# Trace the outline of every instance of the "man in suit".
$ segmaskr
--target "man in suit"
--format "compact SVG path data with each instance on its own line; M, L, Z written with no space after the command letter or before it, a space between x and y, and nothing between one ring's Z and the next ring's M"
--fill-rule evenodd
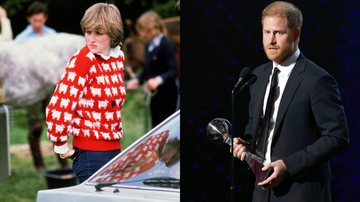
M267 178L256 182L253 193L252 201L317 201L331 201L331 176L329 164L329 159L336 153L348 146L349 142L347 123L337 84L334 78L323 69L302 55L298 47L302 23L302 15L300 10L289 2L276 1L267 6L262 13L263 41L263 48L270 62L257 67L251 72L257 76L257 80L250 88L249 120L245 130L244 140L240 138L234 138L233 155L241 160L245 159L246 155L245 151L249 150L264 159L262 171L272 171ZM247 141L252 141L251 147L247 146Z

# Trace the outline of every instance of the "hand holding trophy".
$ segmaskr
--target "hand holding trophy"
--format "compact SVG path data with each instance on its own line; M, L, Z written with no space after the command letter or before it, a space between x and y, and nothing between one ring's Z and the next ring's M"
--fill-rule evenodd
M231 136L230 134L232 127L231 123L226 119L222 118L215 118L208 123L207 128L207 136L210 141L216 144L220 144L225 143L231 146L232 146ZM245 146L247 148L245 152L245 160L255 176L257 182L261 182L267 178L271 173L272 171L270 170L262 171L263 163L264 159L254 154L249 151L250 147L250 144L240 138L238 138Z

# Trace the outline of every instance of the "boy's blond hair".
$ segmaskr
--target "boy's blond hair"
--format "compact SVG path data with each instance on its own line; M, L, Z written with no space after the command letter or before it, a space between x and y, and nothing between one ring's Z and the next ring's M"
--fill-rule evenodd
M108 34L111 40L110 43L110 48L114 48L117 46L122 44L123 38L123 25L121 16L120 12L115 5L111 4L103 3L97 3L88 8L85 13L80 23L83 34L87 31L94 31Z

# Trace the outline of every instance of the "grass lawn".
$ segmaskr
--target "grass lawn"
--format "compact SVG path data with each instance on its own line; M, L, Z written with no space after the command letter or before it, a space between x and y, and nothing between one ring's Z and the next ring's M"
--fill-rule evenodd
M35 170L31 158L25 158L11 153L11 158L12 176L1 182L0 183L0 202L31 202L36 200L36 195L38 190L47 189L46 181L44 176ZM149 127L151 126L149 112L146 114L144 102L145 99L141 89L134 91L127 91L127 97L122 110L123 124L124 133L121 142L124 149L150 129ZM24 109L18 108L13 111L13 122L10 141L11 145L18 144L27 144L27 131L28 133L26 118ZM49 170L59 167L55 156L47 156L44 157L46 168ZM42 141L47 141L45 128L42 135ZM144 123L146 119L148 123ZM145 114L148 117L145 119Z

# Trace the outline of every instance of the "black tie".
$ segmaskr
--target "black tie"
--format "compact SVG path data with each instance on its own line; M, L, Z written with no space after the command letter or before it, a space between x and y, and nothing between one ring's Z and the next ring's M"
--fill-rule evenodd
M256 142L256 154L263 158L265 157L267 142L270 130L274 127L274 121L271 120L273 115L274 109L274 105L275 101L277 98L279 93L277 89L278 85L278 75L281 71L279 69L275 67L271 80L269 93L266 106L265 113L262 119L262 122L260 134L258 134Z

